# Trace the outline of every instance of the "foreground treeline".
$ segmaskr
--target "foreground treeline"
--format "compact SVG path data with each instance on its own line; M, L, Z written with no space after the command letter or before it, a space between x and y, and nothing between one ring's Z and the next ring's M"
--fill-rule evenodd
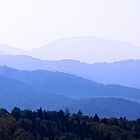
M41 109L41 108L36 111L26 110L21 111L19 108L15 108L10 112L8 112L8 111L4 109L0 109L0 140L131 140L140 139L140 119L133 121L129 121L125 118L112 118L108 119L104 118L100 119L96 113L93 117L91 117L82 115L81 111L80 111L76 114L70 114L68 110L64 111L60 110L61 111L45 111Z

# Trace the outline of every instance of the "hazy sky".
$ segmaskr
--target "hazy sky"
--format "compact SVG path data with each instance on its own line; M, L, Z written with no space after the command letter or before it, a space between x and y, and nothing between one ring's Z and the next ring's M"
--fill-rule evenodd
M8 44L16 47L21 48L28 49L38 47L45 45L50 42L60 38L79 36L85 36L98 37L116 40L122 41L126 41L134 44L140 46L140 0L0 0L0 43Z

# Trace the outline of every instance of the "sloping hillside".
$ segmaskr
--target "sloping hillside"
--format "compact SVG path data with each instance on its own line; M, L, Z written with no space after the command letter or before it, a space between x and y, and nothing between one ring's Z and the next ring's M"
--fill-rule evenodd
M33 109L33 110L41 107L48 110L57 110L61 109L65 110L68 106L71 112L78 112L79 108L85 114L92 115L96 113L97 113L102 117L110 117L114 116L116 117L125 116L129 118L130 119L134 119L139 117L140 116L140 112L139 107L140 109L140 104L138 103L123 99L119 98L101 98L81 99L72 99L64 97L64 96L52 94L45 92L41 92L30 86L19 81L14 80L6 77L0 76L0 107L3 108L10 110L14 107L19 107L23 109ZM69 90L68 88L67 91Z
M140 72L139 74L140 68L140 60L131 60L123 61L112 63L102 63L88 64L77 61L72 60L52 61L42 60L34 58L27 56L23 56L5 55L0 55L0 64L1 66L5 65L21 70L43 70L56 71L63 72L76 75L84 78L90 80L105 84L116 84L130 87L139 88L140 88Z
M6 67L1 67L0 70L0 75L5 76L10 78L21 82L35 89L39 92L44 93L50 93L59 95L63 95L67 97L80 99L84 98L101 97L119 97L126 98L132 100L140 101L140 90L138 89L131 88L117 85L105 85L97 83L72 75L64 73L56 72L52 72L40 70L34 71L20 71Z

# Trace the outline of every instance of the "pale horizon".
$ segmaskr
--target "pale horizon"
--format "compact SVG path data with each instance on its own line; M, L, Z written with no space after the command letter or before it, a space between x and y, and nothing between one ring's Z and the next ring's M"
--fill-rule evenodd
M140 47L140 45L136 45L132 43L126 41L122 41L111 39L104 38L95 36L72 36L74 37L69 37L59 38L46 43L47 44L41 45L43 46L38 46L34 47L34 46L30 48L25 47L27 48L21 48L20 46L18 47L15 45L16 46L6 43L3 42L2 44L0 41L0 45L4 45L17 49L19 49L27 51L37 49L48 46L49 45L55 42L62 40L72 39L83 38L99 39L103 40L116 42L120 43L124 43L132 45L136 47Z
M21 55L26 55L41 59L42 60L50 60L54 61L66 59L78 60L79 61L88 63L93 64L91 63L106 62L110 63L123 60L134 59L140 59L140 47L134 45L126 42L120 42L112 40L108 40L99 38L87 37L74 37L72 38L67 38L54 41L49 44L44 45L46 46L41 46L37 48L28 50L23 50L13 47L5 45L0 44L0 55L4 54Z
M25 55L29 55L38 58L43 59L54 60L71 59L78 60L84 62L90 63L97 62L112 62L120 60L133 59L140 59L140 14L140 1L136 0L105 0L60 0L40 0L42 1L34 0L26 0L22 1L16 0L7 0L3 1L0 1L0 44L6 44L15 48L25 50L32 50L28 53L22 53ZM17 54L18 50L15 51L11 49L6 49L6 45L4 50L1 47L1 52L7 53ZM36 50L40 48L44 46L49 46L45 49ZM77 39L76 41L72 39Z
M86 36L93 37L97 37L105 39L113 40L122 42L122 41L130 43L140 47L140 38L139 40L140 32L140 7L140 1L134 0L105 0L107 1L101 0L66 0L59 0L61 1L53 0L40 0L42 1L34 0L26 0L22 1L16 0L6 0L4 1L0 1L0 43L9 45L17 48L24 49L28 49L37 48L43 46L52 42L59 39L73 37Z

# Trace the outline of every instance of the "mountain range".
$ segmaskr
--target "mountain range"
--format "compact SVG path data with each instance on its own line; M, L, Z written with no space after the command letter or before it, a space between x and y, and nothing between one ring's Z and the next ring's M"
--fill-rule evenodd
M114 84L131 87L136 88L140 88L140 72L139 74L140 68L140 60L130 60L122 61L111 63L97 63L91 64L83 63L79 61L71 60L51 61L46 60L42 60L28 56L20 55L0 55L0 65L3 66L5 65L16 69L23 70L40 70L57 71L67 73L81 77L92 81L101 83L106 84Z
M123 86L115 85L105 85L87 80L80 77L69 74L58 72L52 72L44 70L26 71L21 71L4 66L5 67L0 67L0 76L4 76L4 77L12 79L16 81L18 81L34 89L38 92L44 93L48 93L60 95L71 98L78 99L84 99L96 97L120 97L132 100L139 101L140 103L140 90L138 89Z
M78 38L73 38L58 40L46 46L40 48L29 50L23 50L11 47L11 46L0 44L0 107L4 107L10 110L15 106L22 108L35 109L41 107L52 110L64 109L67 107L73 112L77 112L80 108L84 114L91 115L97 113L103 117L110 117L114 116L116 117L125 116L131 119L138 118L140 115L140 83L140 59L140 48L131 44L124 42L119 42L95 38L82 37ZM92 62L97 62L99 63L90 63ZM105 62L100 62L101 61L107 61ZM130 60L123 60L128 59ZM115 61L117 62L110 62Z
M30 55L30 56L45 60L53 60L70 59L79 60L85 62L91 63L100 62L112 62L121 60L132 59L140 59L140 47L138 47L132 44L125 42L121 42L91 37L76 37L72 38L68 38L57 40L49 44L39 48L35 48L30 50L20 50L12 47L0 45L0 50L0 54L17 54ZM4 49L1 50L1 47L2 48Z
M85 114L90 115L94 115L92 114L98 113L100 117L120 117L125 116L129 119L135 119L139 117L140 113L140 104L136 102L124 99L123 98L101 97L83 99L77 98L79 99L73 99L60 95L53 94L48 92L47 89L50 87L46 86L46 91L44 90L37 90L41 88L37 86L30 83L31 82L31 78L30 77L28 82L25 82L27 77L22 81L23 80L15 80L14 78L8 78L8 74L11 70L13 72L14 76L13 77L16 75L14 73L18 73L19 72L13 69L7 68L6 67L5 76L1 76L0 77L0 97L1 95L0 102L0 107L3 108L10 110L14 107L19 107L23 109L31 109L33 110L38 108L41 107L44 109L51 110L57 110L61 109L65 110L68 107L71 112L71 113L78 112L79 108ZM32 77L32 81L37 80L39 80L34 77ZM61 73L57 74L62 76ZM114 93L113 92L114 88L112 91L112 95ZM64 91L68 91L70 89L68 89ZM63 78L67 81L68 79ZM59 81L60 83L64 80L60 81L62 80ZM23 78L25 75L24 73ZM56 88L56 86L53 87ZM49 74L51 73L46 73ZM56 76L55 74L54 77ZM135 96L135 91L134 94ZM4 75L4 71L3 74Z
M26 54L26 51L22 49L16 48L6 44L0 44L0 54L3 55L11 54L12 55L19 55Z

